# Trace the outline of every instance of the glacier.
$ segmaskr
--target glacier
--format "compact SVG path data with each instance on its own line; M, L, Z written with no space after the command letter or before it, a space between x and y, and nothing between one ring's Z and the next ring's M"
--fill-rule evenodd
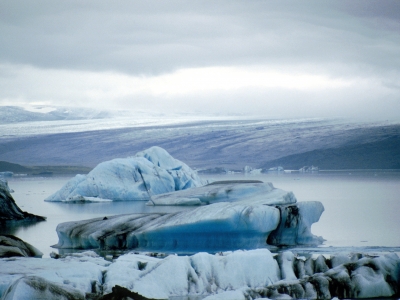
M204 183L196 173L184 163L174 158L165 150L159 147L155 146L144 151L138 152L135 156L126 158L119 158L101 163L86 175L77 175L66 183L60 190L45 199L45 201L65 202L93 202L96 197L100 201L109 200L117 201L138 200L147 200L153 195L175 191L203 185Z
M127 253L108 261L91 251L64 255L57 259L49 258L0 258L0 299L30 299L34 296L39 299L110 299L117 298L117 292L122 290L149 299L167 299L177 297L197 297L209 300L224 299L258 299L262 298L277 299L301 299L367 298L399 297L400 275L400 260L397 254L352 253L308 254L286 251L274 254L267 249L243 250L223 252L212 254L202 252L189 256L169 255L165 257L156 257L150 253Z

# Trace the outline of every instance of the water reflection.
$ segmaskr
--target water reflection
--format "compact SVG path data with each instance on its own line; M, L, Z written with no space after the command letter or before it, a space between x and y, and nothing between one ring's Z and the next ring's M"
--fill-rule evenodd
M10 235L17 235L20 230L31 230L35 228L39 222L46 222L43 220L39 221L9 221L2 223L0 223L1 227L0 232L1 234Z

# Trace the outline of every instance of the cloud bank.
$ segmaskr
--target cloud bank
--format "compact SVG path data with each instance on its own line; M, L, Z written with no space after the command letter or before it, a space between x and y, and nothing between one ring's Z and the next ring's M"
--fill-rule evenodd
M32 2L18 1L0 3L0 105L19 105L38 104L83 106L107 108L140 109L252 115L271 117L319 117L340 116L365 119L400 119L400 5L398 1L291 1L116 1L112 3L104 1L76 1L54 2L46 0Z

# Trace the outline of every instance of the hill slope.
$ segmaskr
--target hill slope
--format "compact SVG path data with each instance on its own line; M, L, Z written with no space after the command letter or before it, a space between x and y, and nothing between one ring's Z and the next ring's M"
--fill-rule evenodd
M282 166L286 169L298 169L304 166L317 166L321 169L329 170L352 169L400 169L400 137L397 136L374 142L327 149L320 149L298 154L291 155L270 161L262 166L268 168L276 166Z

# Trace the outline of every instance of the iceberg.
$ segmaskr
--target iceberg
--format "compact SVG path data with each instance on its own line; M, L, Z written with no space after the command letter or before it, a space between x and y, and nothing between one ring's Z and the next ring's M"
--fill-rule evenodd
M3 171L5 172L0 172L0 177L11 177L15 174L13 172L7 171Z
M325 255L301 254L291 251L286 251L274 254L267 249L243 250L213 254L203 252L188 256L169 255L161 259L144 253L130 253L119 256L111 261L107 261L91 251L66 255L58 259L46 258L0 258L0 299L31 299L35 297L39 299L120 299L120 295L135 296L139 299L202 298L211 300L222 299L257 299L261 298L278 299L331 299L336 297L341 299L399 297L400 275L400 260L396 253L384 254L341 253Z
M250 174L254 175L256 174L260 174L262 173L262 169L261 168L257 169L252 168L252 167L246 165L243 169L243 173L246 174Z
M311 225L318 221L324 209L320 202L297 202L293 194L274 189L268 185L261 185L262 189L269 189L272 195L267 193L264 199L256 192L250 188L251 195L255 196L232 202L219 202L175 213L156 213L119 215L80 221L62 223L57 226L58 244L54 247L63 248L88 249L98 248L103 249L136 249L156 251L175 251L182 252L215 251L264 248L268 245L280 246L301 245L317 245L323 242L322 237L314 236L311 232ZM196 192L196 187L190 190Z
M192 252L205 251L217 251L243 249L251 249L265 247L268 235L278 227L280 219L279 210L274 207L263 205L246 205L223 202L196 208L192 210L175 213L127 214L59 224L56 229L60 241L54 247L63 248L88 249L98 248L103 249L142 249L154 251L188 251Z
M139 200L148 200L153 195L202 186L203 182L196 173L184 163L174 158L165 150L159 147L152 147L144 151L138 153L132 157L115 159L101 163L86 175L77 175L66 183L61 189L52 195L45 199L45 201L70 201L71 203L88 201L92 203L94 198L106 199L116 201Z

